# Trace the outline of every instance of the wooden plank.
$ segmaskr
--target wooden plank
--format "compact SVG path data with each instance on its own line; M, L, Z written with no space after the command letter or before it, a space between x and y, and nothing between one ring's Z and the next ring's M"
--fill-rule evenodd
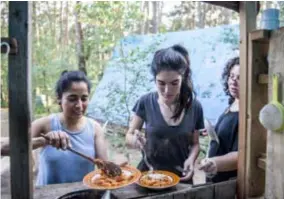
M256 25L257 3L255 2L248 2L240 1L240 99L239 122L239 140L238 155L239 153L238 162L238 181L237 179L238 197L239 199L246 198L246 181L247 177L246 172L246 163L247 141L247 96L248 92L247 90L248 78L247 74L248 62L248 32L249 32L255 29Z
M22 1L20 2L9 2L9 37L16 38L19 44L18 49L18 54L15 56L9 56L9 62L8 75L9 81L8 85L9 89L9 126L10 148L11 170L11 187L12 199L29 199L33 198L33 188L31 162L31 157L30 134L29 134L31 118L31 83L30 79L31 77L30 73L31 59L31 29L32 25L31 20L30 3L27 1Z
M269 30L255 30L250 33L251 35L251 40L254 41L262 41L266 42L269 41L270 36L270 32L272 31Z
M214 188L215 188L214 193L215 193L214 196L215 199L219 199L223 198L230 199L235 199L236 193L236 181L234 180L230 180L225 182L224 182L221 184L216 184Z
M249 61L247 73L248 78L247 103L247 147L246 157L247 163L246 172L247 192L249 197L259 196L263 195L265 188L265 174L264 170L258 167L257 163L260 153L266 153L266 137L267 135L266 130L259 121L259 112L268 102L267 94L268 86L267 84L258 84L258 75L266 72L268 68L267 63L263 62L263 52L259 50L261 49L260 43L252 40L252 35L250 32L249 37ZM264 56L266 60L267 56Z
M155 191L144 189L134 184L128 186L120 189L114 190L111 192L116 198L121 199L141 198L148 199L158 198L177 199L199 198L214 199L221 199L215 196L226 196L225 199L234 199L236 192L236 179L228 181L201 187L193 188L189 185L185 184L178 184L175 191L171 190ZM83 182L78 182L74 183L56 184L38 187L35 188L34 199L44 199L57 198L68 193L81 190L87 189L88 188L81 183ZM1 198L10 198L10 194L8 190L3 190L3 187L1 187ZM222 191L227 193L221 193Z
M266 177L265 198L280 199L284 198L284 160L283 162L284 154L284 132L279 133L268 131L267 140L267 156ZM282 76L279 79L280 82L279 87L279 99L284 105L284 43L284 28L272 32L271 37L269 48L269 100L272 100L272 80L271 78L273 74L278 73Z
M211 4L213 5L220 6L225 8L230 9L234 11L239 12L239 1L205 1L203 2Z
M240 2L241 1L203 1L203 2L211 4L233 10L233 11L240 12L241 7ZM260 3L259 1L255 1L257 6L257 13L259 12L260 8Z

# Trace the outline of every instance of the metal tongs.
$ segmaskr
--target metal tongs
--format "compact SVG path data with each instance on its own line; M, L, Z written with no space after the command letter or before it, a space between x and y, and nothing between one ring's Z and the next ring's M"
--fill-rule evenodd
M144 150L144 146L140 145L140 149L142 153L143 159L146 165L149 169L149 171L151 174L154 170L153 166L149 163L146 153L145 148ZM141 138L143 137L138 136L138 140L141 141Z

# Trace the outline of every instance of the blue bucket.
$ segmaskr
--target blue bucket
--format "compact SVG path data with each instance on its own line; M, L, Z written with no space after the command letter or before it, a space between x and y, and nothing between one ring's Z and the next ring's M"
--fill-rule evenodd
M279 9L267 9L263 11L261 19L261 29L266 29L271 30L278 29L280 24L279 17Z

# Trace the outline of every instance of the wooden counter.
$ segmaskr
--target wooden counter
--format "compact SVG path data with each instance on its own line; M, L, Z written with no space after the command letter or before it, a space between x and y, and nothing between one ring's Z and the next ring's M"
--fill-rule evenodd
M236 191L236 180L224 182L223 183L213 184L205 186L193 187L191 185L179 183L176 187L167 190L159 191L153 191L146 189L142 188L135 184L130 185L124 188L113 190L112 193L116 198L120 199L143 198L156 199L160 198L167 199L181 198L179 199L192 198L198 198L215 199L219 198L234 199ZM77 183L59 184L49 185L41 187L35 187L34 192L34 199L55 199L67 193L68 193L85 189L89 189L80 182ZM10 191L10 187L5 187L1 186L1 199L11 199Z

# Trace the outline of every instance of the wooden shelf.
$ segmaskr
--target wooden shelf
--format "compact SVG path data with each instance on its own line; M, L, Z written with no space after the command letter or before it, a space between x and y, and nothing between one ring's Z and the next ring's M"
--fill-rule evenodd
M258 157L257 165L258 167L264 170L266 170L266 154L264 153L263 152L259 158Z
M249 33L252 41L258 41L265 42L269 42L270 37L271 33L271 30L257 30L253 31Z

